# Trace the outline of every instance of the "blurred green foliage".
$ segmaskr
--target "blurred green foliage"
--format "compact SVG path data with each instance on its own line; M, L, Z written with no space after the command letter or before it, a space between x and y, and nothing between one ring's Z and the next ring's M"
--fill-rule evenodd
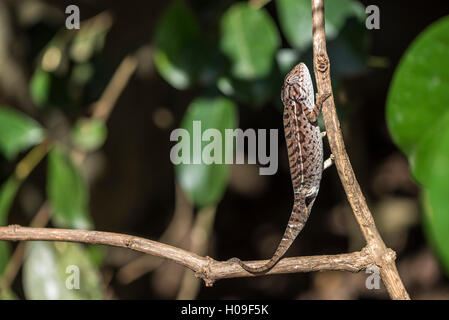
M105 124L101 120L79 118L72 127L71 141L57 137L28 115L8 107L0 107L0 152L8 161L13 161L21 154L27 152L24 158L18 162L14 171L0 186L0 225L5 225L21 184L41 161L48 151L46 190L52 213L51 221L54 226L69 228L92 228L93 224L88 207L89 195L88 188L78 164L73 163L71 148L75 147L79 151L92 151L98 149L106 140L107 132ZM113 23L109 14L102 13L84 22L78 32L68 31L62 26L43 48L38 57L37 65L29 83L30 97L40 112L46 112L48 108L54 108L69 114L75 114L93 99L89 92L96 71L93 62L98 54L103 50L107 33ZM31 299L60 299L103 298L103 289L98 268L102 262L104 251L94 246L86 247L74 244L44 244L38 243L31 245L25 258L25 262L23 282L26 296ZM65 269L68 264L78 265L83 273L81 290L68 290L65 286ZM10 246L8 242L0 242L0 276L10 259ZM9 288L0 287L1 299L15 298ZM40 144L46 137L50 146Z
M237 121L236 107L233 101L222 97L220 98L198 98L192 101L184 116L180 127L188 131L189 137L188 145L190 164L180 164L176 166L176 176L182 188L190 195L192 202L200 207L211 205L216 205L221 199L226 188L229 171L228 165L224 164L224 158L225 152L233 151L226 148L225 137L225 129L236 129ZM219 146L216 148L221 150L221 160L222 164L207 164L202 160L203 152L206 156L215 155L213 151L208 149L206 145L213 146L216 142ZM201 135L208 129L218 130L221 135L220 137L209 137L209 141L203 141ZM194 132L194 121L200 121L200 132ZM200 150L196 151L194 147L196 143L200 146ZM180 143L185 144L184 138Z
M0 107L0 153L10 160L14 159L19 153L42 141L44 134L44 130L37 122L23 114L10 108L4 107ZM15 198L17 192L23 180L15 173L0 185L0 225L6 224L9 210ZM0 241L0 275L2 274L6 265L9 260L10 252L10 245L6 242Z
M96 150L102 146L105 141L107 137L107 130L106 126L103 121L95 119L84 118L80 119L74 124L72 132L72 140L74 144L78 149L86 151L92 151Z
M269 4L276 9L277 17L267 8L254 8L247 2L236 2L223 9L214 6L215 25L206 27L198 12L182 0L170 1L158 21L152 40L154 48L153 55L156 71L173 87L180 90L193 89L200 93L193 99L185 112L181 125L193 137L193 121L201 120L202 132L207 129L216 129L223 134L225 129L235 129L238 125L238 103L256 107L255 113L269 103L280 107L279 92L283 77L293 65L302 60L310 63L312 31L309 0L277 0ZM29 90L37 112L44 113L51 109L56 109L69 116L71 125L70 139L58 139L27 115L8 108L0 108L0 152L11 162L22 153L28 152L27 157L45 137L50 145L47 161L46 193L52 212L51 221L53 225L66 228L93 228L93 220L88 209L89 191L78 163L72 158L72 149L79 151L92 151L101 147L108 136L104 122L80 117L87 106L96 100L103 89L98 77L100 65L96 58L104 49L107 34L112 25L112 18L105 12L83 22L79 31L56 30L37 57L34 72L29 83ZM32 299L62 299L103 298L104 292L98 270L105 252L95 247L63 243L38 243L29 244L23 272L23 284L26 297ZM330 42L328 46L331 58L335 57L332 72L333 79L363 67L364 41L361 4L357 0L328 1L326 11L326 25ZM225 164L182 164L175 167L177 180L197 207L214 206L221 201L228 183L229 167ZM18 177L15 170L0 186L0 225L6 224L10 210L24 177ZM72 264L81 267L81 290L68 290L65 286L67 266ZM9 243L0 242L0 275L9 259ZM1 298L13 298L14 294L8 288L0 291ZM201 143L203 152L210 141ZM224 139L221 143L222 152L226 147ZM276 17L282 29L277 28ZM283 36L289 43L283 44ZM193 158L193 148L189 152Z
M37 106L41 106L46 105L49 101L52 82L52 75L48 72L41 69L37 69L33 75L31 79L30 86L30 93L32 98L34 102Z
M233 103L222 96L260 108L270 101L279 106L280 102L279 95L282 78L292 66L300 62L300 58L310 52L312 33L310 0L292 1L275 1L282 29L287 39L294 49L281 48L281 34L273 18L266 8L254 8L247 2L237 2L229 6L217 19L218 41L211 41L212 36L206 29L201 27L201 22L184 0L173 0L166 8L157 25L153 42L155 47L154 62L161 76L173 87L182 90L197 85L204 86L206 91L214 93L215 98L198 98L193 101L187 110L181 125L191 133L193 120L202 120L203 131L209 128L216 128L222 131L226 128L233 128L237 126L237 110ZM226 165L215 165L209 166L193 164L176 166L177 179L198 206L215 205L221 200L226 187L227 175ZM347 18L356 17L356 30L362 30L363 7L358 1L346 0L341 3L331 2L326 12L326 22L331 40L336 39L344 29ZM363 47L347 45L344 39L350 39L354 30L345 30L345 35L331 46L342 60L333 73L339 75L361 67L360 58L363 54ZM198 81L205 69L208 69L208 81Z
M21 183L21 181L14 175L5 180L0 188L0 225L6 225L9 210L15 198L17 192ZM0 276L3 272L9 260L10 256L10 247L9 243L4 241L0 241Z
M20 152L40 142L43 137L43 130L39 124L30 118L23 114L10 108L0 107L0 152L7 158L11 160Z
M280 24L283 31L290 45L302 51L306 50L312 44L312 27L311 2L307 0L276 0ZM342 0L338 1L330 1L326 2L325 15L326 13L326 38L328 42L335 39L343 28L347 19L354 16L362 23L366 18L363 5L358 2L350 0Z
M258 9L254 9L246 3L241 2L235 4L228 9L221 19L221 28L220 47L223 53L228 57L231 62L231 74L238 79L248 80L252 80L268 76L274 61L274 55L280 44L280 36L275 24L271 17L264 8Z
M88 192L86 184L79 170L69 157L65 154L56 146L49 152L48 159L47 195L53 212L52 218L53 222L56 226L64 228L88 229L93 226L89 218L88 207Z
M409 159L412 174L416 181L422 186L425 230L428 237L442 261L447 273L449 274L449 130L449 61L447 57L449 50L449 17L445 17L431 25L419 35L407 50L395 72L388 96L387 107L387 119L390 131L394 141Z
M196 80L198 73L198 68L201 61L202 54L198 44L200 40L200 27L192 12L184 2L177 1L170 4L161 18L154 37L155 50L154 55L155 64L162 77L174 87L178 89L184 89L192 85Z
M75 300L76 299L102 299L104 295L99 271L91 261L86 253L86 249L82 245L74 243L60 243L38 242L30 242L27 252L27 258L24 263L23 280L24 291L27 299ZM79 285L78 287L75 278L79 274Z

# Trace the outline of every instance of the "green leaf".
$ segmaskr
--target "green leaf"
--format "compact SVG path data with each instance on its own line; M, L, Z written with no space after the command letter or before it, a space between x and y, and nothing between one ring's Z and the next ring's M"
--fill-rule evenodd
M104 143L106 139L107 135L107 129L103 121L88 118L84 118L77 121L74 126L72 132L72 141L79 149L87 151L92 151L97 149L101 147Z
M414 177L425 186L426 190L425 201L428 201L425 205L424 226L426 235L435 249L446 270L446 274L449 275L449 199L448 194L449 188L448 184L449 178L449 112L446 112L434 127L426 133L419 143L414 154L413 171Z
M447 170L449 158L449 112L447 112L442 114L440 119L430 128L426 131L423 132L422 137L414 146L414 150L408 154L411 164L412 173L415 179L419 181L424 186L432 188L435 181L435 177L440 177L448 173Z
M15 175L13 175L4 182L0 189L0 225L5 225L6 223L9 210L13 202L21 182Z
M435 23L422 32L407 50L395 72L388 96L387 107L387 116L388 124L394 140L405 153L411 153L424 132L431 128L441 117L444 113L449 112L449 97L448 93L449 87L449 62L446 55L449 50L449 18L447 17Z
M107 252L107 248L106 246L94 245L88 245L86 248L86 252L90 260L94 266L99 267L103 264L104 259L106 258Z
M189 152L188 163L175 165L176 175L177 179L181 186L191 197L194 204L201 207L216 204L221 200L227 185L229 170L228 165L224 164L224 158L225 152L230 152L225 143L225 129L235 129L237 121L236 106L230 99L221 98L196 98L190 105L184 116L181 126L187 132L189 136L185 142L183 138L177 145L182 143L185 147L180 153ZM217 147L217 152L220 151L222 155L221 159L222 164L213 163L208 165L203 161L202 154L205 146L215 142L213 138L208 141L201 141L202 134L208 129L217 129L221 134L221 149ZM197 137L194 131L194 121L201 121L201 132ZM194 140L196 140L201 148L200 154L194 152Z
M6 107L0 107L0 152L4 154L10 160L16 156L17 154L42 141L44 134L42 127L35 121L22 113Z
M448 251L449 235L448 229L449 223L449 214L447 214L447 209L449 206L449 200L447 194L447 179L444 184L443 188L435 188L431 191L424 189L422 197L424 213L424 229L426 237L436 252L439 259L444 267L445 272L449 277L449 249Z
M0 279L10 259L11 251L11 247L9 242L5 241L0 241ZM1 287L0 290L1 292Z
M88 62L86 63L82 63L74 65L70 76L70 80L74 83L78 85L83 86L87 84L94 76L95 72L95 68L93 64Z
M26 299L64 300L81 299L102 299L104 295L100 275L98 270L91 262L83 246L75 243L55 242L37 242L30 243L24 263L23 270L23 285ZM79 289L76 289L76 282L74 279L79 269Z
M275 24L270 16L264 8L260 9L256 9L250 6L246 3L239 2L231 6L224 14L221 21L221 48L223 52L231 61L231 70L234 77L246 80L250 80L267 76L270 72L273 65L276 50L280 45L280 36Z
M154 60L156 68L163 78L174 87L178 89L184 89L190 86L194 81L197 75L198 70L199 56L198 44L200 39L200 27L193 14L184 1L177 0L172 2L165 11L157 25L154 40Z
M220 50L219 46L218 39L209 37L203 37L199 43L198 48L197 59L201 62L198 62L198 68L197 83L203 87L207 87L214 86L217 80L222 73L226 70L227 66L227 61L225 57Z
M92 225L88 211L88 192L86 184L81 174L78 169L68 156L55 146L50 152L48 158L48 166L47 193L53 212L52 220L55 225L59 227L83 229L90 228Z
M424 219L426 234L437 252L449 275L449 206L448 195L449 167L449 62L446 55L449 50L449 17L445 17L434 23L425 30L415 39L402 58L395 72L388 96L387 103L387 122L394 141L408 157L414 178L425 187L424 208L426 212Z
M14 175L7 179L0 188L0 226L6 225L9 211L17 193L18 189L21 184L22 180L19 179ZM11 248L10 243L4 241L0 241L0 275L3 273L6 266L9 261Z
M2 289L0 287L0 300L18 300L18 298L15 294L10 288Z
M51 94L52 82L52 74L41 69L37 69L34 73L31 79L30 84L30 94L33 102L39 107L43 106L49 102Z
M281 27L290 45L302 51L308 48L312 42L312 27L311 4L311 0L276 0L278 15ZM363 5L357 1L351 0L341 0L337 1L325 1L325 14L326 36L328 41L335 39L342 28L347 18L354 16L361 20L366 18Z

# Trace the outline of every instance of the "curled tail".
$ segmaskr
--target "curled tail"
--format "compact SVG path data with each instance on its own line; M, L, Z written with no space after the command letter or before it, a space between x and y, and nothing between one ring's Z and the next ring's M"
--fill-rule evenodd
M286 252L303 228L309 216L309 210L303 199L295 203L287 226L287 227L281 240L275 252L270 260L266 264L259 267L253 267L246 264L237 258L232 258L227 261L231 262L235 262L239 264L242 268L248 272L256 274L260 273L264 273L268 271L273 268Z

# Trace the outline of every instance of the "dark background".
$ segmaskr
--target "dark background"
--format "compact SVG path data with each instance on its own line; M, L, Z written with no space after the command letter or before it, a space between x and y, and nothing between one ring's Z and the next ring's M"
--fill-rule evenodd
M125 55L143 47L148 48L148 54L142 58L145 67L140 66L121 96L108 122L108 139L101 150L89 156L85 166L91 165L96 172L90 180L90 207L97 230L134 234L157 240L170 224L175 208L175 177L169 154L172 143L169 139L170 131L178 127L189 102L200 92L200 88L178 91L160 77L151 62L151 41L158 18L166 5L166 1L44 1L62 13L70 3L80 6L82 21L105 10L110 10L115 21L107 37L105 47L100 58L103 71L92 91L92 100L100 92ZM413 39L428 25L449 13L449 3L445 1L362 1L363 5L375 4L380 7L381 29L367 31L370 41L368 57L382 57L384 67L370 67L366 72L342 79L343 91L337 96L346 146L357 177L386 244L397 252L399 272L412 298L449 298L449 283L425 239L420 222L419 191L409 174L407 161L392 142L385 122L385 101L392 76L399 60ZM223 200L218 206L207 254L217 260L225 260L235 256L245 259L263 259L271 255L283 233L292 205L292 194L284 140L280 135L279 172L272 176L259 176L255 167L249 165L233 166L230 183ZM319 273L279 275L264 277L220 280L211 288L201 287L198 299L248 298L291 299L327 299L388 298L385 288L370 291L364 288L366 273L323 272ZM308 223L289 251L288 256L344 253L360 249L364 244L360 231L351 213L334 167L324 173L319 195ZM130 283L124 283L118 275L120 268L140 255L123 249L109 248L101 270L108 288L109 297L120 299L175 299L184 268L167 262ZM51 34L53 25L47 21L23 29L16 20L19 1L6 1L13 23L20 64L27 76L31 76L36 62L36 55L45 43L45 37ZM239 103L239 128L276 128L283 132L280 112L274 105L268 104L257 110ZM225 10L233 1L188 1L196 13L206 15L209 9ZM0 102L16 106L30 114L20 97L20 87L16 92L0 92ZM9 223L28 224L29 218L18 200L11 211ZM42 163L29 179L30 188L43 188L46 168ZM158 125L156 116L161 109L169 112L171 120L165 128ZM265 6L278 24L274 2ZM13 164L2 163L2 176L6 177ZM23 298L19 275L14 283L14 289ZM325 141L325 155L330 153ZM284 38L282 47L289 47ZM20 194L28 191L24 186Z

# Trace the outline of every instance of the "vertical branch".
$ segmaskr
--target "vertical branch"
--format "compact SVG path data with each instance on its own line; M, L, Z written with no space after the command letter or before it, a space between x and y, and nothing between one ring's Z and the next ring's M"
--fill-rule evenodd
M367 249L373 260L380 269L382 279L392 299L409 299L409 295L405 289L397 271L395 263L395 259L396 255L394 251L386 247L375 225L374 220L362 192L353 170L347 153L345 147L339 121L336 112L333 95L323 103L322 111L328 139L331 150L335 158L335 162L337 170L353 212L355 216L367 243ZM332 93L332 88L330 74L330 64L326 49L325 27L324 16L324 5L323 0L311 0L312 10L314 70L317 86L318 94L321 95L328 93Z

